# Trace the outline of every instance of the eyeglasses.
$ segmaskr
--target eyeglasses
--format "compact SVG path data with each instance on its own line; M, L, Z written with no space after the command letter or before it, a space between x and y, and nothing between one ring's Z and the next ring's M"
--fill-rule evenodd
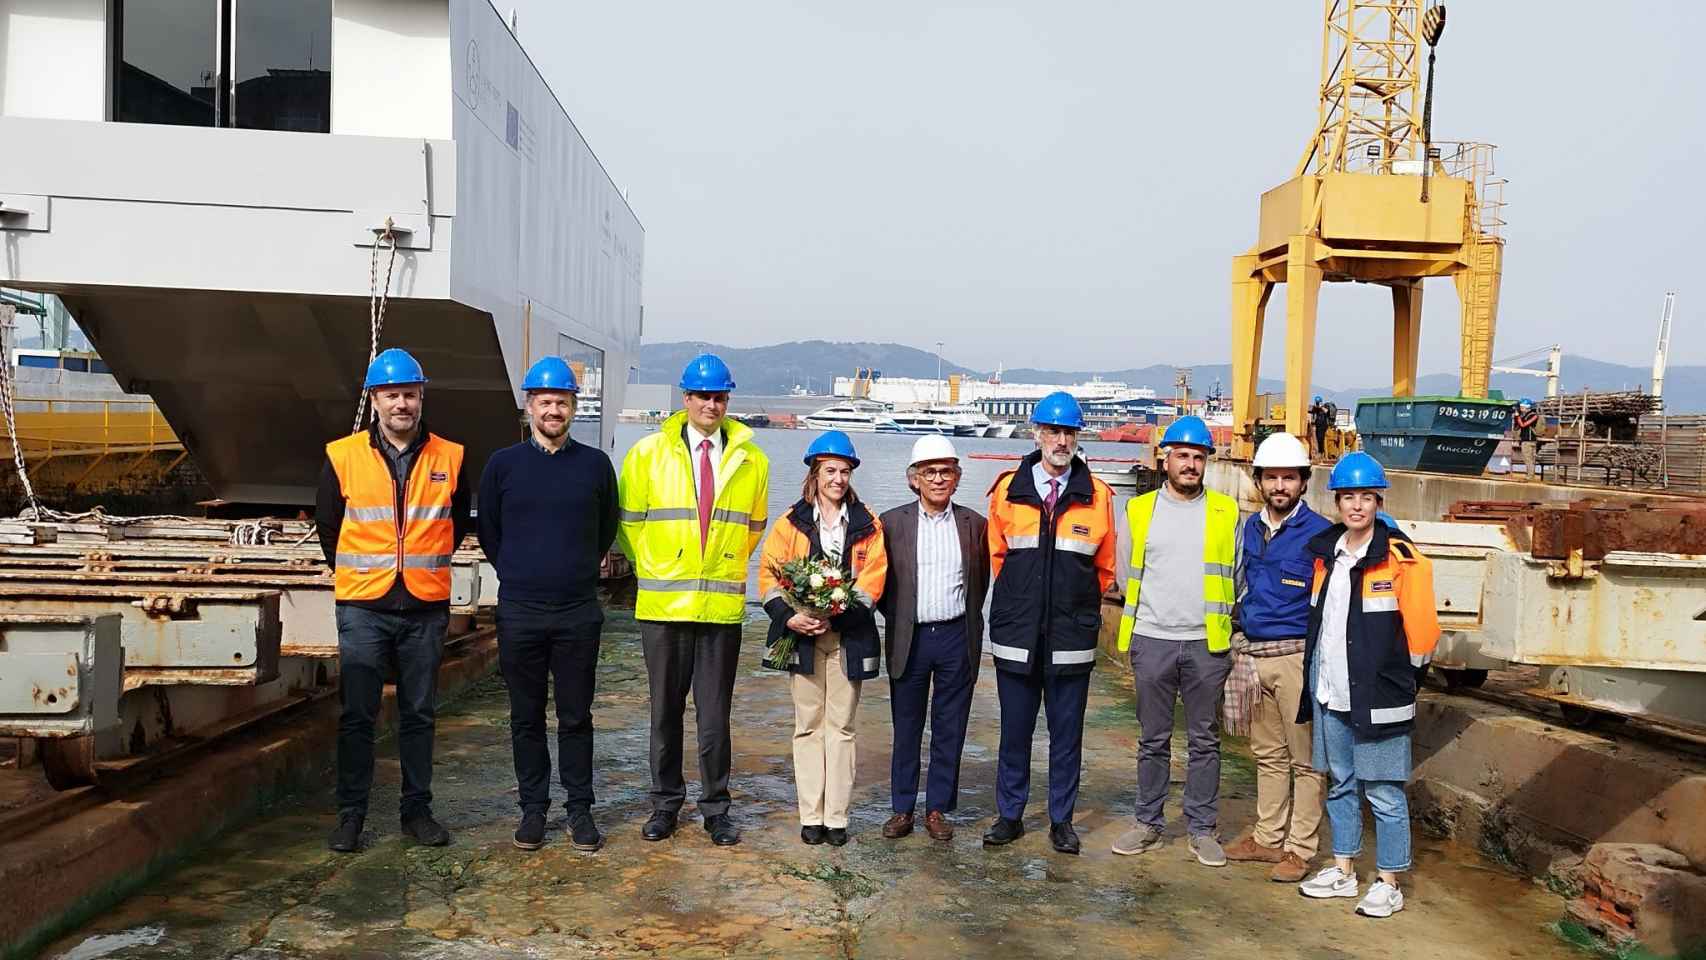
M918 470L918 476L927 481L942 481L954 478L959 472L953 468L929 468Z

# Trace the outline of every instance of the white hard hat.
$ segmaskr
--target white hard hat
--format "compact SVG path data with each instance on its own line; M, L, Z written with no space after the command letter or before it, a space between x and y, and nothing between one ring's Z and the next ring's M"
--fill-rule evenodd
M1269 435L1258 447L1252 465L1257 468L1290 468L1307 469L1311 463L1308 452L1301 441L1292 434L1281 432Z
M916 465L924 462L938 460L953 460L958 461L959 457L952 443L947 437L939 435L926 435L919 438L914 444L909 465Z

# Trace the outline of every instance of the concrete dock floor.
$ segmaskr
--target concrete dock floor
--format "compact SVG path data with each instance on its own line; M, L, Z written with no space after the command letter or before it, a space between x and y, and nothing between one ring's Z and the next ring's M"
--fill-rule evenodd
M984 850L979 839L991 816L998 719L993 670L986 661L977 686L954 841L941 845L920 831L901 841L882 840L879 826L888 815L889 715L886 679L866 683L859 716L859 771L851 843L842 849L801 845L790 773L792 710L784 678L759 666L762 628L749 624L735 700L735 818L746 833L737 848L713 847L689 804L677 836L649 844L638 835L647 808L647 688L634 625L628 614L611 614L598 677L596 815L609 840L598 854L577 853L564 839L561 806L552 809L548 846L530 854L510 846L517 813L502 681L490 677L440 713L435 810L455 836L448 849L415 848L399 838L396 820L397 771L392 744L385 742L364 851L340 857L323 848L331 822L330 773L80 930L45 949L41 956L73 958L198 958L869 957L1291 957L1520 958L1580 956L1551 931L1565 905L1543 887L1463 850L1418 835L1417 863L1403 913L1382 922L1354 916L1353 901L1309 901L1289 885L1269 883L1264 864L1202 868L1189 855L1176 822L1164 849L1136 858L1115 857L1108 846L1130 822L1136 731L1129 679L1110 669L1097 670L1087 717L1085 770L1076 822L1086 851L1078 858L1054 854L1046 838L1044 736L1040 727L1026 837L1010 848ZM1242 742L1227 741L1221 831L1228 841L1247 827L1253 815L1253 770ZM1185 749L1176 737L1174 817Z

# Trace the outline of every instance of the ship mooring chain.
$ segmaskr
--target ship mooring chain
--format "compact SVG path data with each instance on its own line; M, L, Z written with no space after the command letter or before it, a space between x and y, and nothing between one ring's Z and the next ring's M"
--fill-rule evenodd
M370 350L367 362L371 364L378 354L378 345L382 332L391 279L397 252L397 243L394 220L388 216L383 229L375 239L370 260ZM352 433L361 432L366 416L368 392L364 387L360 392ZM383 286L379 285L378 260L382 243L390 245Z

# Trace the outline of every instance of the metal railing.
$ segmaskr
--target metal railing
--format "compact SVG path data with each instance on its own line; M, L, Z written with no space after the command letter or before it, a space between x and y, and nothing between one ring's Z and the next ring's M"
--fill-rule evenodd
M76 399L19 397L16 402L17 438L27 460L42 460L64 456L99 456L124 453L182 452L182 444L153 401L148 399ZM0 447L0 457L10 460L10 449L8 445Z

